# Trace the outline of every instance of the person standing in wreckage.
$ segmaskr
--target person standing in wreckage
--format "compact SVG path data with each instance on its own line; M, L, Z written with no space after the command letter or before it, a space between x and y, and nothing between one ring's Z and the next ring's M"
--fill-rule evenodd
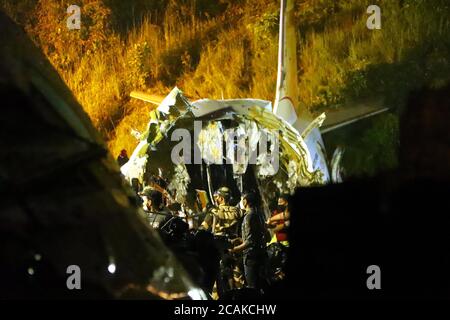
M240 209L229 204L231 196L229 188L225 187L221 187L215 192L214 199L217 206L208 211L204 220L201 225L200 229L207 230L211 230L214 235L221 236L226 236L231 239L236 237L239 232L239 225L243 215Z
M251 192L243 195L240 204L245 214L242 225L242 238L235 239L231 242L236 246L228 251L231 253L243 252L243 261L245 278L247 285L247 287L255 289L261 292L265 289L267 283L265 283L265 267L267 262L266 241L266 233L265 224L260 212L257 210L257 198L255 194Z
M272 229L273 234L273 238L271 239L270 243L278 242L285 246L289 247L288 236L288 230L290 222L289 194L281 194L278 198L277 207L272 214L272 216L268 218L266 222L266 226L270 229Z
M161 222L165 220L168 215L171 215L169 211L164 207L163 202L163 197L162 193L156 190L151 187L147 187L139 194L142 198L144 211L146 212L148 221L153 227L157 228L160 226Z
M217 236L225 237L225 242L231 245L230 239L238 238L240 231L240 227L244 213L237 207L229 205L231 196L229 188L225 187L221 187L214 193L214 200L217 206L209 210L199 229L204 230L211 230L214 235ZM221 260L220 267L220 273L217 285L219 296L222 296L225 292L234 288L233 270L235 265L235 262L232 256L224 250Z

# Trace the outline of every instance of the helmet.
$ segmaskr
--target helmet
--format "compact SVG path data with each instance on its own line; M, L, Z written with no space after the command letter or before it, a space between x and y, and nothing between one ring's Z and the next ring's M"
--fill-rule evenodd
M230 196L230 189L227 187L222 187L220 188L216 191L216 193L217 195L225 197L225 198Z

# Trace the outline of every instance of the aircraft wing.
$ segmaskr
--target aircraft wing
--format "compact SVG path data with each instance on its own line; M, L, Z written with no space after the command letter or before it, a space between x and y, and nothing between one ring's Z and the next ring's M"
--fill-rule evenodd
M164 99L165 97L158 95L149 94L144 92L137 91L133 91L130 93L130 97L137 99L154 104L155 105L159 106Z
M324 134L343 127L361 120L367 118L374 116L387 111L389 108L382 105L381 101L374 101L370 102L363 102L351 104L351 105L336 111L330 111L326 113L326 118L323 124L320 129L321 133Z

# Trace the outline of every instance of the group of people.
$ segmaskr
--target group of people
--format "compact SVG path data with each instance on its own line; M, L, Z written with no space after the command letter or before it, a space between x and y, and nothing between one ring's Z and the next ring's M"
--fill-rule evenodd
M209 206L205 207L201 213L194 214L185 212L180 205L175 204L168 205L167 198L171 196L165 193L164 188L157 188L162 183L151 183L143 189L133 187L138 194L149 223L156 228L161 228L168 217L177 216L182 218L189 224L189 228L208 231L214 235L215 239L225 244L220 264L220 273L221 281L217 281L218 292L223 292L236 288L233 276L236 269L243 275L245 286L262 292L267 284L266 268L267 264L267 246L275 242L279 243L284 246L288 246L287 230L289 226L290 214L287 195L280 195L277 200L277 204L270 217L266 219L260 204L259 194L254 192L246 192L241 195L240 201L236 204L231 203L232 198L230 189L224 186L218 189L213 196L213 203ZM126 152L121 155L126 157ZM193 223L194 217L197 223Z
M264 287L264 267L267 256L266 251L266 246L267 240L265 224L260 210L258 208L256 193L243 193L238 207L230 205L230 190L226 187L222 187L215 192L214 197L216 206L208 212L200 228L211 231L215 236L223 236L229 241L230 247L227 253L237 257L241 256L245 280L247 287L262 290ZM230 276L235 266L240 265L239 261L227 259L226 255L222 258L221 271L222 276L232 282L233 280ZM233 288L233 283L229 284L225 283L229 289Z
M218 239L222 239L229 245L222 255L220 266L220 279L217 283L217 290L222 293L235 288L233 275L236 268L241 271L244 277L246 287L262 292L267 284L266 278L267 252L267 245L274 242L278 242L288 246L287 231L290 215L288 204L288 197L282 194L278 199L278 205L271 216L266 220L260 206L260 200L255 192L243 193L237 206L230 204L231 196L229 188L221 187L214 194L214 205L204 212L203 220L198 229L210 231ZM164 206L162 193L151 188L145 188L141 194L144 208L149 214L149 221L155 227L160 227L167 215L179 214ZM273 238L269 237L272 232Z

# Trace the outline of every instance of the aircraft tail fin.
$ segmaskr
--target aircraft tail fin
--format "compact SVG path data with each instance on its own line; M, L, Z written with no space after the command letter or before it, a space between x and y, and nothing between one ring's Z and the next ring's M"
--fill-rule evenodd
M296 123L299 117L305 120L311 120L307 110L298 114L296 110L298 106L298 89L297 66L297 38L294 17L294 0L281 0L280 19L279 44L278 57L278 67L276 95L273 112L291 124Z

